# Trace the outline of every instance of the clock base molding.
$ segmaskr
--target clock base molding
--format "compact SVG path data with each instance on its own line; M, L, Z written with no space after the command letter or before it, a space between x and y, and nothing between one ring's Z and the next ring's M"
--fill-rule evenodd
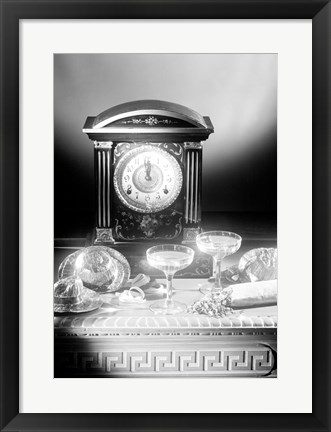
M201 228L197 227L199 228L184 228L183 231L183 238L182 243L187 245L196 244L196 238L201 232Z
M116 240L114 239L113 230L112 228L100 228L96 227L94 239L93 244L99 245L107 243L111 244L115 244ZM182 243L187 245L196 243L196 238L201 232L201 227L195 228L183 228L183 238Z
M146 258L146 250L151 247L160 244L160 242L115 242L112 236L112 229L97 228L91 235L87 237L86 245L108 246L117 250L125 256L129 263L131 270L131 277L134 277L140 273L148 274L153 278L165 277L163 273L155 268L149 265ZM176 278L207 278L212 276L213 272L213 266L212 257L203 253L199 250L194 242L186 242L195 252L194 260L190 266L176 273ZM193 236L194 232L189 234ZM162 243L166 243L163 239Z
M95 238L92 244L99 245L114 244L115 242L114 238L113 237L113 232L112 228L96 228L95 234Z

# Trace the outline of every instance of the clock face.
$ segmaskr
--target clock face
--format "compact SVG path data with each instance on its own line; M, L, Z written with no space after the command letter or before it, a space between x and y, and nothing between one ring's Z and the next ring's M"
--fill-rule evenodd
M182 175L182 171L178 162L171 154L157 147L147 145L143 145L135 148L126 153L119 161L115 169L114 176L114 184L115 190L122 203L131 209L143 213L156 212L165 209L175 201L181 191L183 179Z

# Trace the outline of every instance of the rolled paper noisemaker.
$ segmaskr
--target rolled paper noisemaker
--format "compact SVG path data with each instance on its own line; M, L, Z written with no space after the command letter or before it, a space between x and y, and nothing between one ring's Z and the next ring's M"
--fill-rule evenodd
M232 308L248 308L268 306L277 305L277 280L270 280L266 281L263 281L247 283L243 283L229 286L223 290L224 293L229 292L229 297L228 295L226 304Z

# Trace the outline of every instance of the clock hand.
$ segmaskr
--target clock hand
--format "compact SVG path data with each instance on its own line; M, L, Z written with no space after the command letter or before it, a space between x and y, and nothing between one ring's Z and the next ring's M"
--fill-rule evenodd
M151 171L151 163L149 159L147 158L145 158L144 162L145 170L145 174L146 172L145 178L147 181L151 181L152 179L150 175Z

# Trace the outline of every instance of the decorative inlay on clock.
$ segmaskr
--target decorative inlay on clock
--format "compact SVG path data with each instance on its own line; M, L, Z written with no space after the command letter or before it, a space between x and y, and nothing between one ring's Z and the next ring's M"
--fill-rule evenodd
M141 118L133 118L128 120L124 120L120 121L121 124L125 124L125 125L129 124L138 125L145 124L149 126L153 126L161 124L162 125L168 125L179 124L179 122L174 120L158 118L153 116L147 116L149 117Z

